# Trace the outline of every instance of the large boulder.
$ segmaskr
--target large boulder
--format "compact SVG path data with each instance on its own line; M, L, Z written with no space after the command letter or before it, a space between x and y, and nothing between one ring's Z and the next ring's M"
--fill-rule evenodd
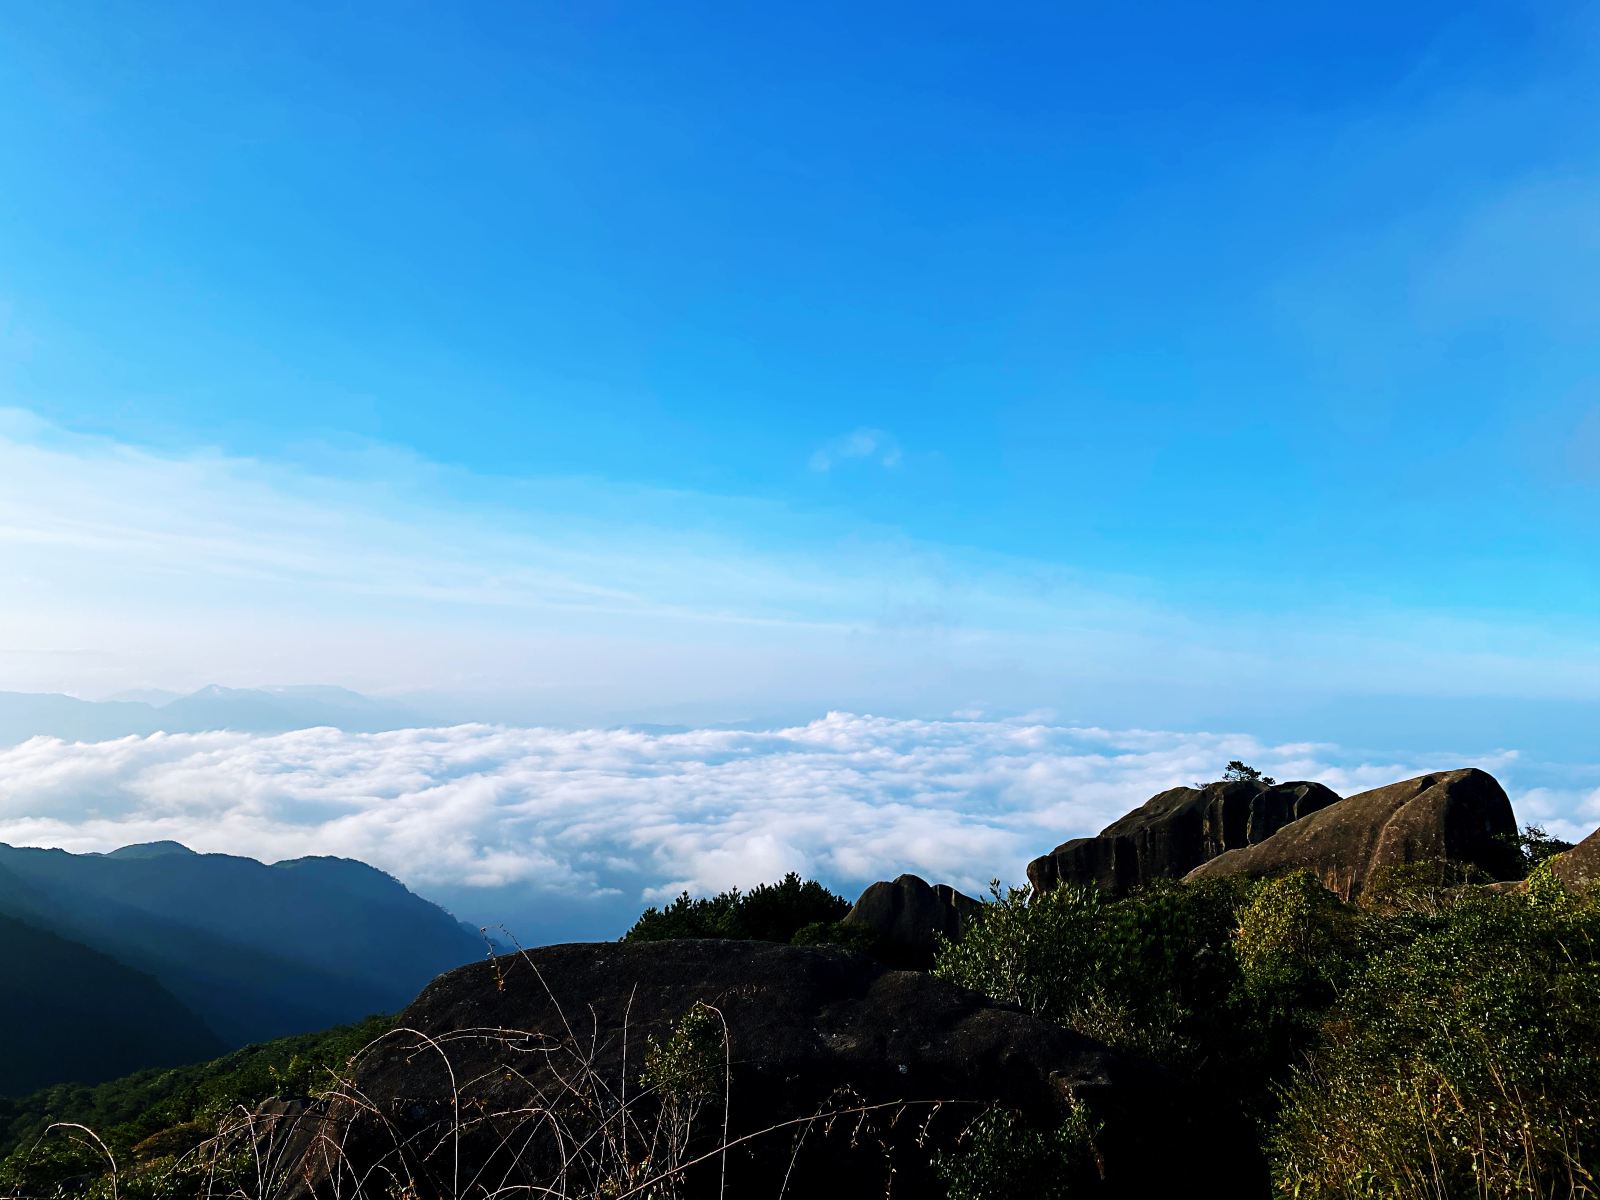
M398 1029L359 1060L351 1080L288 1157L279 1197L353 1195L360 1179L424 1200L485 1190L567 1195L654 1194L648 1180L671 1163L687 1164L672 1195L883 1197L941 1195L929 1162L993 1105L1007 1106L1041 1128L1057 1126L1080 1102L1100 1126L1089 1161L1100 1178L1085 1194L1121 1197L1181 1194L1202 1174L1221 1196L1264 1196L1264 1173L1247 1128L1158 1067L920 972L894 970L841 948L750 942L686 940L552 946L504 957L441 975L398 1019ZM680 1080L667 1094L645 1084L663 1077Z
M1496 880L1515 879L1521 874L1521 859L1514 842L1517 829L1511 804L1499 782L1482 770L1468 769L1428 774L1355 795L1287 825L1266 840L1221 854L1188 873L1190 879L1240 875L1264 877L1300 868L1311 870L1326 886L1347 899L1356 897L1381 870L1422 862L1444 862L1475 868Z
M1556 856L1551 860L1551 870L1569 888L1578 892L1586 892L1600 885L1600 830L1596 830L1571 849Z
M940 937L959 940L965 924L982 911L983 903L944 884L931 885L914 874L903 874L892 881L880 881L868 886L843 920L846 925L865 930L873 936L879 956L903 966L930 966Z
M1216 782L1200 788L1179 787L1164 791L1104 829L1098 836L1070 840L1028 865L1028 877L1036 890L1048 890L1059 883L1092 884L1114 894L1122 894L1158 878L1180 878L1197 866L1229 850L1261 842L1285 826L1338 801L1338 795L1317 782L1294 782L1271 785L1257 781Z

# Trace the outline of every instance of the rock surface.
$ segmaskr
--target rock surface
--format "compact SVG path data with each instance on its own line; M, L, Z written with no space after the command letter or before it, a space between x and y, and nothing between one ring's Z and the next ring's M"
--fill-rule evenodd
M1189 873L1190 880L1240 874L1260 878L1299 868L1311 869L1330 889L1347 899L1356 897L1380 870L1418 862L1444 861L1476 867L1498 881L1520 876L1520 858L1513 842L1517 830L1511 804L1500 784L1488 773L1473 768L1425 775L1355 795L1290 824L1262 842L1220 854Z
M1274 785L1251 781L1213 783L1201 788L1178 787L1159 794L1104 829L1097 837L1072 839L1029 864L1028 877L1036 890L1047 890L1062 882L1096 885L1113 894L1122 894L1158 878L1179 878L1201 864L1229 850L1261 842L1290 823L1335 803L1339 795L1317 782L1296 782Z
M1551 869L1566 886L1577 892L1587 891L1600 885L1600 830L1596 830L1571 849L1551 859Z
M676 1023L699 1002L713 1006L715 1095L706 1100L684 1158L710 1155L688 1171L675 1195L882 1197L916 1197L942 1194L928 1167L988 1105L1007 1104L1042 1125L1058 1122L1076 1098L1103 1124L1096 1140L1103 1179L1085 1194L1120 1197L1187 1194L1201 1170L1220 1196L1265 1196L1264 1171L1247 1129L1162 1069L919 972L893 970L841 948L688 940L552 946L456 970L435 980L399 1019L400 1029L368 1053L354 1075L350 1100L336 1100L297 1149L280 1195L350 1195L353 1174L397 1172L396 1186L424 1200L471 1190L549 1186L561 1166L556 1128L566 1129L567 1195L603 1194L591 1156L612 1156L625 1136L636 1161L661 1108L640 1080L651 1044L665 1045Z
M946 885L930 885L915 874L903 874L892 881L879 881L869 886L844 918L844 923L870 931L878 941L881 956L909 966L931 965L939 935L955 940L960 938L964 924L983 909L981 902Z

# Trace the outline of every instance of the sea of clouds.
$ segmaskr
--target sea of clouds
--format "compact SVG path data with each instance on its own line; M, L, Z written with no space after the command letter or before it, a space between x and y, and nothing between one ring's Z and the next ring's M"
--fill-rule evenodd
M134 842L173 839L201 851L243 854L269 861L315 854L347 856L375 864L474 923L505 924L521 937L615 936L642 906L677 894L751 885L794 869L852 895L868 882L907 871L980 892L991 878L1020 881L1027 861L1069 837L1092 833L1163 788L1217 777L1227 760L1240 757L1282 779L1315 778L1346 794L1432 769L1478 764L1505 781L1521 818L1573 838L1600 820L1600 770L1540 767L1509 751L1466 760L1446 755L1377 760L1332 744L1265 744L1246 735L1069 727L1030 719L910 720L834 713L806 724L775 730L565 730L471 725L361 735L322 727L272 736L224 732L136 737L87 744L40 737L0 751L0 842L100 852Z

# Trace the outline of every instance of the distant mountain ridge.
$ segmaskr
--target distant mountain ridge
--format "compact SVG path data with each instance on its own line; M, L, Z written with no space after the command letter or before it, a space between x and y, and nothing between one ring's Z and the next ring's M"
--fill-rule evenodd
M315 857L269 864L230 855L196 853L175 841L131 846L104 855L0 845L0 917L75 945L85 955L94 953L158 985L171 998L169 1008L195 1013L193 1040L206 1052L325 1027L400 1008L435 975L484 954L484 942L441 908L415 895L389 875L355 860ZM108 978L109 989L125 986Z
M211 684L187 695L173 696L158 692L137 693L145 698L92 701L59 694L0 692L0 745L16 744L36 736L50 736L72 741L98 741L163 732L185 733L227 730L255 733L278 733L326 725L350 732L379 732L439 723L425 714L336 686L308 685L255 688L229 688Z

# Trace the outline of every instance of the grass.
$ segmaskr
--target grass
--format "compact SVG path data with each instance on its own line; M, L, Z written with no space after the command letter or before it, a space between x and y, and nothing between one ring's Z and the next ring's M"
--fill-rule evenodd
M718 1007L697 1003L670 1028L646 1038L630 1062L628 1019L620 1031L604 1031L592 1014L574 1020L559 1009L559 1032L470 1027L438 1035L377 1020L311 1039L289 1039L241 1051L201 1067L145 1074L97 1088L58 1088L22 1102L8 1134L13 1149L0 1173L0 1195L93 1200L177 1200L181 1197L273 1200L308 1188L328 1200L542 1197L558 1200L661 1200L730 1194L730 1165L757 1149L779 1168L769 1195L792 1195L802 1157L833 1138L870 1164L879 1154L886 1188L895 1171L888 1155L889 1134L918 1123L920 1140L941 1110L982 1107L894 1101L873 1104L844 1091L806 1115L734 1133L733 1058L726 1020ZM405 1102L363 1090L362 1067L379 1056L402 1059L425 1101ZM530 955L521 955L547 996L556 1002ZM275 1094L300 1097L290 1103L260 1104Z

